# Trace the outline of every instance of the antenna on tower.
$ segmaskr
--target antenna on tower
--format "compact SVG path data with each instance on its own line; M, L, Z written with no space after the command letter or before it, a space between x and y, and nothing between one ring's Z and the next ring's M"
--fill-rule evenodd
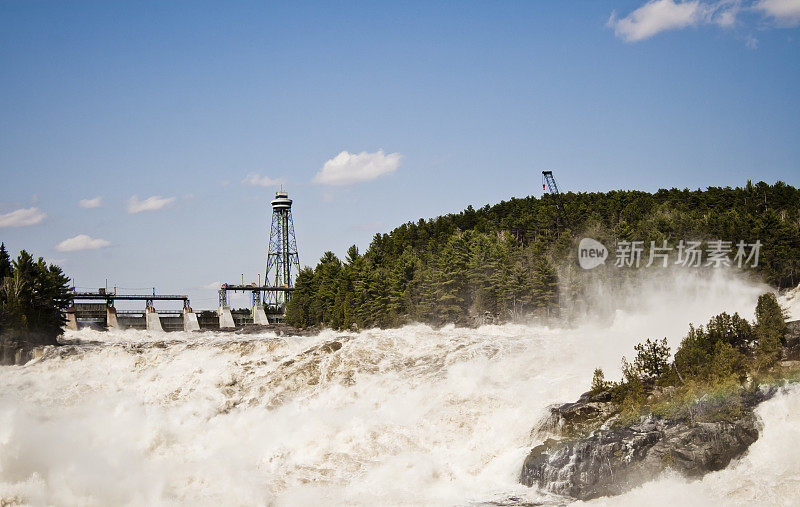
M292 201L281 187L281 191L276 192L275 199L271 200L272 212L272 217L268 249L265 285L273 281L275 288L292 288L294 280L300 269L291 209ZM268 299L267 304L279 308L287 303L289 296L289 292L276 290L266 293Z

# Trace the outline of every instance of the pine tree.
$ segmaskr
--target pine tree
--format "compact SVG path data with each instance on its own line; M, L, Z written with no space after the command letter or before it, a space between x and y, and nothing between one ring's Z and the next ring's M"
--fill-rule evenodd
M550 309L558 305L558 280L556 271L545 257L541 257L537 262L534 268L533 281L533 306L538 309L546 311L549 314Z
M468 245L469 255L467 270L468 283L473 297L472 309L475 314L482 315L485 311L495 316L498 312L497 301L497 295L492 286L492 279L498 269L498 265L493 246L486 235L478 234L471 238Z
M2 284L3 279L11 274L11 264L10 257L4 245L4 243L0 243L0 284Z
M766 293L759 296L756 308L756 320L755 333L759 341L768 337L774 338L779 344L784 342L787 328L783 311L778 303L774 294L770 293Z
M773 293L766 293L759 296L756 308L756 318L755 333L758 339L755 354L755 371L763 372L775 364L781 358L781 344L785 340L786 328L785 317Z
M298 274L295 280L295 286L291 298L286 306L286 322L293 326L300 327L306 327L318 323L315 317L311 315L315 290L315 279L314 272L311 268L305 267Z
M421 268L415 269L415 274L412 284L412 300L415 304L413 314L415 318L423 322L433 322L438 320L436 315L437 303L436 290L437 270L434 262L423 263Z
M389 299L386 275L377 269L371 269L367 283L367 298L365 302L366 319L366 323L370 326L386 327L389 322L389 316L388 305Z
M336 296L336 284L341 268L341 264L338 258L332 252L328 251L323 254L315 271L315 275L317 279L317 290L315 297L314 313L318 316L319 322L326 324L331 324L333 317L333 308Z
M468 304L466 291L467 287L467 265L468 255L467 246L461 234L453 235L442 250L441 254L442 264L441 277L438 284L438 295L437 310L442 319L446 322L455 322L463 318Z
M411 301L411 286L415 271L416 261L413 251L409 246L403 252L396 262L390 278L389 291L389 305L388 309L392 323L399 322L401 316L409 312Z
M346 263L351 266L357 262L360 258L358 247L354 244L348 248L345 259Z

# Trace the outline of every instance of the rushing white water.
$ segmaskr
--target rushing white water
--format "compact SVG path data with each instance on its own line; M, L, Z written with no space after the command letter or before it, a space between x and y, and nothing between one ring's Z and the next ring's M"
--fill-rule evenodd
M530 430L551 403L571 401L588 387L594 367L603 367L611 378L619 374L619 358L644 338L667 336L674 348L690 322L701 323L720 311L737 311L750 318L761 287L732 279L687 277L634 293L635 306L625 305L602 324L588 323L569 329L530 325L485 326L478 329L447 327L437 330L421 325L351 334L326 331L312 337L282 337L225 333L70 332L65 338L80 343L62 347L25 366L0 367L0 502L70 505L156 505L160 504L291 505L362 504L459 505L516 499L545 502L554 499L516 483L522 462L533 443ZM698 503L788 502L800 493L798 453L793 450L800 441L800 392L790 390L760 407L765 433L739 463L694 483L669 476L617 498L613 502L674 504L676 499Z

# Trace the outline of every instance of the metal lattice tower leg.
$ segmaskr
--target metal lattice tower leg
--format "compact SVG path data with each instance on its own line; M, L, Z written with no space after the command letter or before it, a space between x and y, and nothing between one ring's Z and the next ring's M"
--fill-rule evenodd
M276 192L275 199L271 201L272 213L267 262L265 284L273 283L274 287L293 287L294 279L299 272L299 257L297 249L291 209L292 201L286 192ZM280 312L288 299L288 292L270 291L265 294L265 303Z

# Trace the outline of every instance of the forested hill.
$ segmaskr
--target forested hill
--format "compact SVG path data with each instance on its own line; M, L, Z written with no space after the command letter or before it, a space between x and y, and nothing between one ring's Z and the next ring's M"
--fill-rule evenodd
M710 187L705 190L613 191L605 193L565 193L560 200L555 196L516 198L476 210L470 207L459 213L403 224L388 234L377 234L363 256L352 245L343 261L327 251L315 268L303 268L296 281L296 289L287 309L287 322L300 327L322 324L336 328L394 326L410 321L471 323L487 317L506 320L531 313L551 314L580 296L580 271L576 261L577 240L585 236L600 240L612 251L617 241L666 242L673 247L680 241L761 241L757 271L765 281L777 287L795 286L800 280L800 190L781 182L772 185L748 182L744 188Z

